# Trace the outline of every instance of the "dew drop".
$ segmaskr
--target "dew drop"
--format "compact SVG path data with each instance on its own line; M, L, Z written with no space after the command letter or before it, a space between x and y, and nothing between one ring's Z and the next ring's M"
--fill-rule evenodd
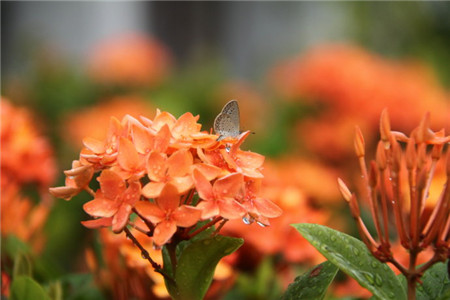
M373 268L377 268L378 267L378 263L374 261L372 261L371 265Z
M242 219L245 224L249 225L253 223L253 220L252 219L247 217L243 217Z
M255 222L260 226L262 227L266 227L269 225L264 224L259 221Z
M383 281L380 275L376 274L375 277L375 284L381 287L383 283Z
M360 250L356 248L352 248L352 250L354 254L354 255L358 256L360 254Z
M143 259L147 259L146 254L145 256L144 252L141 253L141 258Z
M364 276L369 282L370 284L374 284L374 279L373 275L369 273L365 273Z
M163 247L158 245L154 243L153 242L152 247L154 250L161 250L162 248Z
M336 241L336 237L335 236L331 236L330 238L332 242L335 242Z

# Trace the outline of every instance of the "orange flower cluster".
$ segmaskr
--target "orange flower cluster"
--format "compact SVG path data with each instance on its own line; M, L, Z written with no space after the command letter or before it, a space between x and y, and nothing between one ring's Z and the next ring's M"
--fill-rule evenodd
M38 131L30 113L26 109L15 107L6 98L1 98L0 103L0 119L1 123L0 132L0 138L2 149L0 153L2 190L4 186L4 182L13 182L19 185L30 184L35 184L42 188L47 188L55 178L56 168L52 150L49 143Z
M139 85L154 86L159 84L168 76L171 66L171 56L166 48L156 40L147 37L139 34L127 34L129 35L119 36L104 42L95 48L89 59L89 70L93 79L101 83L113 85L130 85L134 86Z
M29 112L24 109L15 107L4 98L0 100L1 123L0 132L2 151L0 152L1 164L1 232L3 237L12 234L26 242L30 242L37 252L43 247L43 237L40 232L48 214L50 202L43 192L54 179L55 173L55 163L52 150L48 141L39 134ZM20 190L21 186L35 184L42 193L42 202L34 206L30 199L21 195Z
M43 192L54 179L55 173L55 163L52 150L48 142L38 131L29 111L12 105L6 98L0 98L0 142L2 148L0 152L1 168L0 191L1 203L0 216L2 241L10 236L14 236L27 243L36 253L40 252L45 244L45 237L42 233L42 229L49 213L50 207L50 199ZM2 253L2 271L1 292L2 296L9 296L9 286L11 279L11 274L6 273L7 265L13 260ZM35 185L41 193L41 202L34 204L33 200L21 194L21 187Z
M389 109L394 126L400 130L407 131L411 130L411 120L419 121L424 111L430 111L434 116L432 126L440 127L444 124L449 130L447 121L450 114L449 93L442 88L429 70L418 63L391 61L370 53L363 49L355 46L345 45L324 45L313 49L304 55L286 61L276 66L270 75L271 81L276 90L287 99L295 100L302 99L312 104L312 99L316 103L325 104L327 109L321 109L321 114L299 124L298 129L301 136L311 150L335 161L342 160L342 155L348 155L352 152L347 146L352 137L354 124L359 124L362 129L375 130L380 112L385 108ZM407 106L408 114L404 113Z
M111 119L109 129L105 141L85 137L79 160L74 161L71 170L66 171L66 186L51 189L52 194L58 197L69 199L83 190L90 192L94 199L84 205L84 210L96 219L82 222L88 228L111 227L115 234L127 229L126 225L134 225L131 214L136 215L144 221L146 228L139 229L152 238L155 245L162 246L174 238L187 239L208 227L221 221L222 226L227 220L243 218L248 224L255 221L268 226L269 219L281 215L281 209L270 201L259 196L259 185L263 177L261 170L265 157L256 153L239 149L250 132L244 132L237 138L228 138L217 142L218 136L201 130L201 124L197 123L199 117L187 113L176 119L171 113L158 111L153 120L143 117L139 120L127 115L120 121L115 118ZM95 193L88 186L94 173L100 171L97 179L101 187ZM207 224L197 230L193 229L200 220L210 220Z

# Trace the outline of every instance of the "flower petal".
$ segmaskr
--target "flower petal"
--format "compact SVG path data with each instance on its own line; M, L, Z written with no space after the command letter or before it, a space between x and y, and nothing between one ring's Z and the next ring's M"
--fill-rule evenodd
M112 222L112 231L116 233L117 233L121 232L128 222L130 214L131 214L132 208L131 206L125 203L119 207L119 208L117 212L114 216Z
M209 164L201 163L199 163L192 166L192 169L197 169L204 175L206 179L210 181L218 177L221 172L221 169L213 165Z
M259 214L265 217L270 218L274 218L279 216L283 213L282 212L281 208L271 201L267 199L261 198L257 198L253 200L255 208L258 210Z
M143 187L142 191L142 195L143 195L147 198L154 198L159 197L161 192L165 185L165 183L161 182L149 182Z
M180 202L180 198L179 193L177 187L170 183L167 183L162 190L160 195L156 200L157 205L164 211L172 211L179 207Z
M254 152L248 151L238 151L236 155L236 161L238 161L238 165L243 168L254 168L254 169L262 167L263 163L264 163L265 157L262 155Z
M171 183L177 187L178 193L180 195L184 194L185 193L193 187L193 180L191 176L189 174L188 176L180 177L175 177L169 182Z
M153 121L152 128L158 131L166 124L170 127L168 128L172 128L176 122L176 118L174 116L167 112L157 112L157 114L154 119Z
M176 221L177 226L184 227L188 227L192 226L197 223L197 222L200 218L202 213L202 210L192 206L182 205L176 209L172 215L172 219Z
M95 199L84 204L83 208L85 212L92 216L99 217L111 217L117 212L119 204L118 202L106 199L98 198L100 199Z
M139 181L134 181L130 182L128 187L124 193L122 197L122 200L126 203L132 206L140 199L141 193L141 185Z
M208 219L219 215L220 209L219 211L219 207L216 202L217 201L212 200L210 201L201 201L196 207L200 209L202 211L201 216L202 219Z
M206 178L198 169L194 169L193 174L194 183L195 185L200 198L204 200L213 200L214 198L213 189L211 183Z
M116 198L117 196L122 194L125 190L126 189L124 180L116 173L110 170L107 169L102 171L101 175L97 178L100 184L101 190L105 197L112 200Z
M193 164L193 159L192 155L189 150L185 149L180 149L172 154L167 160L168 169L168 173L169 177L184 176L189 173L191 165Z
M166 123L158 132L156 136L154 138L154 142L153 147L154 151L159 152L165 152L169 146L172 135L168 125Z
M172 129L172 132L179 138L183 138L189 137L193 133L198 133L201 128L201 124L198 124L197 121L200 117L198 115L194 117L191 112L188 112L179 117L179 118L176 123Z
M232 199L224 199L226 200L222 200L218 201L218 205L220 212L220 216L221 216L226 219L234 219L241 218L246 212L243 206L241 205L236 201Z
M94 229L102 227L108 227L112 225L112 217L107 217L109 218L102 218L91 220L83 221L81 222L83 226L88 227L86 228Z
M147 167L148 177L153 181L163 181L166 175L167 167L166 158L165 154L160 153L156 152L151 152L147 160L146 169Z
M229 197L234 198L240 192L243 187L243 175L240 173L233 173L219 179L214 183L213 188L213 192L216 198L217 199L221 199L224 197Z
M133 142L137 151L142 154L144 154L148 152L152 149L153 141L154 143L154 138L148 129L142 126L138 126L133 124L131 128L132 132Z
M152 223L156 224L157 223L161 222L165 217L165 212L159 208L159 206L154 203L147 201L140 201L135 204L135 208L140 216L141 216Z
M105 152L105 142L93 138L87 137L85 137L82 142L85 147L93 152L93 153L100 154Z
M120 166L125 170L135 170L139 168L141 161L138 153L136 150L136 148L133 143L129 140L124 138L120 138L117 160Z
M176 222L171 220L165 220L157 225L155 228L153 235L153 239L154 243L158 245L162 245L166 243L173 235L176 231L177 229Z

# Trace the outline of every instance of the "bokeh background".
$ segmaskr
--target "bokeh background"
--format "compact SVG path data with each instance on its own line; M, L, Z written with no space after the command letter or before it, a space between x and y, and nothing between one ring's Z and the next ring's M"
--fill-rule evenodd
M188 111L199 115L204 130L210 130L213 120L227 100L238 99L241 111L241 128L255 132L246 142L245 148L266 155L264 194L283 208L285 213L268 228L231 223L224 227L224 233L245 238L245 246L221 263L209 295L213 299L276 299L296 275L324 259L288 225L303 222L320 223L357 236L344 200L339 195L336 180L338 176L357 186L359 173L353 151L354 126L359 124L365 136L368 152L374 152L378 133L378 119L383 108L388 108L393 128L409 133L427 111L431 113L432 129L450 128L450 4L446 2L143 2L49 2L1 1L1 170L2 294L6 295L18 249L26 253L35 279L46 289L60 291L63 299L164 299L160 281L124 241L107 233L84 229L79 221L87 219L81 207L90 197L82 194L69 202L53 199L46 192L49 186L63 185L63 172L77 158L84 136L103 137L111 116L122 117L126 114L153 118L157 108L169 111L177 117ZM371 295L341 274L327 298L363 298Z

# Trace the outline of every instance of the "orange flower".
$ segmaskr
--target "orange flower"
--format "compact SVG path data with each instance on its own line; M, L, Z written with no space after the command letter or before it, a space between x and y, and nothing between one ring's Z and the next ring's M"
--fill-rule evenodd
M112 230L117 233L121 231L127 225L130 214L134 205L140 198L141 187L138 181L129 182L127 187L124 180L115 172L108 170L104 170L98 178L101 189L96 194L95 199L83 205L83 207L86 212L92 216L104 218L112 218L111 220ZM86 221L82 223L89 226L91 221ZM94 220L98 223L100 221Z
M192 177L190 175L190 169L193 163L193 158L191 153L185 149L180 149L172 154L170 157L163 153L152 152L149 156L146 164L148 176L151 181L145 185L142 192L148 198L153 198L158 197L166 184L171 183L175 185L179 194L183 194L189 190L193 185Z
M7 177L21 184L36 184L40 187L48 187L54 179L56 168L52 150L49 143L36 128L40 126L32 118L31 113L24 108L19 108L14 106L6 99L2 97L0 100L0 119L1 121L0 132L1 152L0 150L1 170L2 178Z
M201 211L193 206L183 205L180 206L180 199L177 187L170 183L165 185L155 203L144 201L139 201L135 207L139 215L156 225L153 235L153 240L156 245L163 245L170 239L177 230L177 226L182 227L189 227L194 225L199 219L201 215Z
M142 115L154 115L154 110L151 104L147 99L137 95L131 94L124 95L111 97L102 99L96 104L92 106L73 113L66 118L61 130L61 136L69 143L74 146L81 147L83 139L87 136L99 141L105 139L111 117L115 116L119 121L127 115L137 118Z
M159 84L168 76L171 65L171 56L166 48L160 42L140 34L130 34L126 35L118 36L103 42L95 48L89 60L89 70L93 78L98 82L112 85L116 84L127 85L142 85L155 86Z
M239 193L242 188L243 179L243 175L239 173L230 174L215 181L213 186L201 172L195 169L193 173L194 182L200 198L204 200L196 206L202 210L202 219L208 219L216 216L220 216L226 219L234 219L242 217L245 213L244 207L233 198Z
M65 175L66 175L65 186L59 187L50 188L49 190L52 195L56 197L62 198L66 200L70 200L73 196L77 195L80 191L85 189L89 189L88 185L93 176L94 170L92 165L82 165L78 160L72 161L72 169L64 171Z
M245 182L245 192L243 196L240 201L246 210L248 215L247 220L248 222L252 222L255 220L265 225L270 225L268 218L276 218L282 214L282 210L275 204L269 200L264 198L259 197L256 195L260 194L261 180L256 179L254 180L251 179Z
M239 149L240 146L250 133L250 130L241 134L236 142L228 152L227 149L221 149L220 152L231 170L235 170L250 178L264 178L260 170L264 162L265 157L260 154L248 151L243 151Z

